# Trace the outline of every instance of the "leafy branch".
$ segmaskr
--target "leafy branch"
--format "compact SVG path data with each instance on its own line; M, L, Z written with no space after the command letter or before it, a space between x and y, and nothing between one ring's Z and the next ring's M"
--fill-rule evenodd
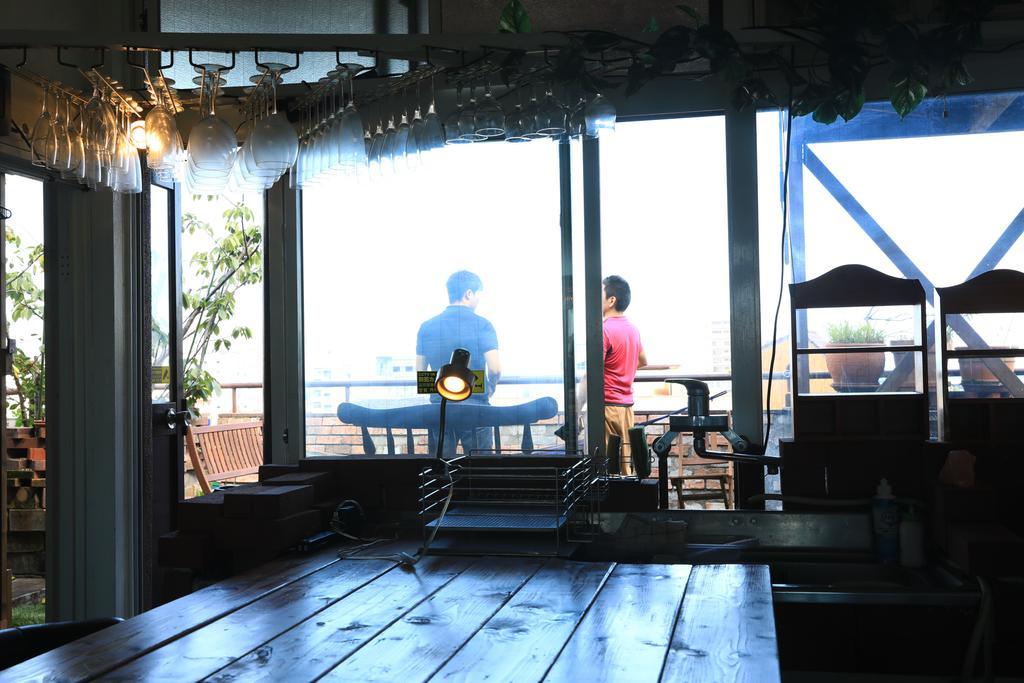
M244 286L262 283L262 227L255 223L251 209L243 202L233 203L223 212L224 224L216 229L192 213L183 215L183 232L189 236L204 235L214 242L209 250L196 252L191 259L192 273L201 284L182 292L183 319L182 328L182 344L184 351L184 390L186 403L193 411L198 412L198 404L209 399L220 387L206 367L210 352L229 351L237 339L252 339L251 327L238 325L228 327L235 314L237 292ZM155 358L166 359L169 352L166 332L154 324L152 339Z

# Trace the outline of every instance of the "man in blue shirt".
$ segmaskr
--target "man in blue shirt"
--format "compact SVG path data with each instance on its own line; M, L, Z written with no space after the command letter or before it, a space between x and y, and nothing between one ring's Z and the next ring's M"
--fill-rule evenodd
M419 328L416 345L416 370L438 370L449 361L454 349L463 348L470 352L470 370L486 370L485 394L471 394L468 402L488 404L501 375L501 370L496 332L490 321L475 313L483 283L476 274L468 271L458 271L450 276L447 282L449 305L442 313L424 322ZM446 438L446 455L454 454L456 442L461 442L466 453L473 449L489 449L493 447L492 427L477 427L464 430L449 432ZM439 400L435 395L432 400Z

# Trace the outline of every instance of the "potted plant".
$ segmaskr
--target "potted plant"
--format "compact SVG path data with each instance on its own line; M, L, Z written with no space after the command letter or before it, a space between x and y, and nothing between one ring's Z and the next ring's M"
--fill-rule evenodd
M966 395L979 398L987 398L1004 396L1009 395L1002 382L992 371L987 364L986 360L1004 363L1011 374L1015 369L1015 358L1011 357L999 359L971 358L963 357L958 360L961 378L961 386ZM965 350L969 347L957 347Z
M825 354L826 365L832 378L832 387L839 392L876 391L884 369L885 357L883 352ZM868 321L857 327L846 321L828 325L829 348L839 348L855 346L883 346L885 339L884 332L872 326Z

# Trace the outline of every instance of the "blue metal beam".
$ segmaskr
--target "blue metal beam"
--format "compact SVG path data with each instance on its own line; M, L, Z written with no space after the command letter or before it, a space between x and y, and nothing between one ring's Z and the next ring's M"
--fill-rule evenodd
M1024 232L1024 209L1022 209L993 244L989 250L969 275L968 280L997 267L1000 262Z
M916 265L904 251L825 165L821 160L810 148L806 148L804 162L807 168L857 224L862 230L894 264L906 278L918 279L925 289L928 302L933 303L934 285Z
M927 99L911 114L901 121L888 102L877 101L868 103L857 117L848 122L839 122L829 125L817 124L807 116L796 119L800 126L793 129L802 132L794 140L805 145L810 143L900 139L904 138L974 134L986 132L1007 132L1024 130L1024 92L1006 92L980 95L961 95ZM1003 111L995 116L993 108L1003 106Z

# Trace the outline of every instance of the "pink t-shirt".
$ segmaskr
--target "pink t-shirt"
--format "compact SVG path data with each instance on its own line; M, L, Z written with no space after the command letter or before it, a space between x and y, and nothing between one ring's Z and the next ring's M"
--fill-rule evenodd
M639 363L639 356L642 350L642 346L638 329L624 316L613 316L605 319L603 323L604 355L604 399L606 404L633 405L632 385Z

